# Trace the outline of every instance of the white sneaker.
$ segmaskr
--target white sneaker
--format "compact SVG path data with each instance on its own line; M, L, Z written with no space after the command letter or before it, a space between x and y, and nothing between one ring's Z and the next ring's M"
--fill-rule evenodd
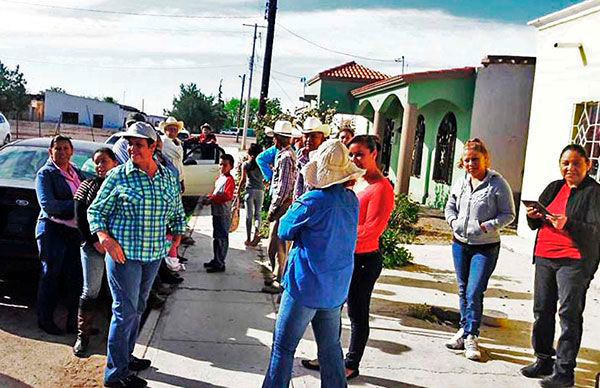
M449 340L445 343L445 345L448 349L457 350L463 350L464 348L464 339L463 337L464 333L464 329L460 327L460 330Z
M481 359L481 353L478 342L478 337L473 335L468 335L464 342L465 352L465 356L467 359L477 361Z

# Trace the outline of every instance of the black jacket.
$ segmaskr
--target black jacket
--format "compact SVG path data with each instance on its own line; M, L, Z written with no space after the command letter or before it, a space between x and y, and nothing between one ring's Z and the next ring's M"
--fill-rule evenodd
M600 256L600 185L593 179L587 176L577 188L572 189L566 205L566 210L567 222L564 229L567 231L582 255L582 259L591 279L597 270ZM551 203L565 183L565 180L558 180L549 184L539 197L539 201L542 205L547 206ZM531 229L539 229L545 221L541 219L534 219L527 217L528 224Z

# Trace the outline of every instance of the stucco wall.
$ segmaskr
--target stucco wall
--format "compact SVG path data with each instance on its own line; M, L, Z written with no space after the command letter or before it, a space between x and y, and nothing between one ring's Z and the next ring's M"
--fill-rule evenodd
M61 112L75 112L79 114L79 125L92 126L93 114L103 115L103 128L120 128L122 125L122 114L119 105L71 95L50 91L45 91L44 121L51 122L59 122L61 117Z
M520 197L530 114L531 100L535 66L520 64L491 64L478 70L475 88L470 137L477 137L484 141L492 157L492 168L501 173L510 185L517 201Z
M550 181L561 178L558 166L558 160L561 149L571 141L572 121L574 104L589 101L600 101L600 26L600 11L588 15L562 21L554 26L545 26L538 33L537 61L533 92L530 123L522 191L522 199L537 199L541 192ZM552 46L556 43L582 43L588 62L587 66L583 65L579 50L575 48L556 48ZM529 230L525 218L525 213L521 205L521 209L519 219L518 234L533 239L534 233Z
M327 105L333 105L337 103L337 112L350 114L354 113L356 108L354 99L350 93L351 91L369 83L370 82L354 82L339 80L332 80L327 79L316 82L321 84L319 98L319 102L324 103Z

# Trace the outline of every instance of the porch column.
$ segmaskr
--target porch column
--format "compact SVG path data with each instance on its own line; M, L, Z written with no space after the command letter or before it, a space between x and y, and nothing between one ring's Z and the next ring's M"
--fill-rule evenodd
M404 108L399 152L397 170L397 179L395 185L395 193L401 193L408 194L409 186L409 182L411 174L412 162L412 154L414 146L416 128L417 110L416 105L408 103Z
M384 117L379 111L375 111L374 113L373 124L373 135L376 135L379 139L379 141L383 141L384 127ZM382 168L381 163L382 154L380 151L377 157L377 162L379 167Z

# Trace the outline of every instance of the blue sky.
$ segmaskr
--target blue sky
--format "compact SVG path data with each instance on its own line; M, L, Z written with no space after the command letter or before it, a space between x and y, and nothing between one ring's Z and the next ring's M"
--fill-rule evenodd
M205 94L216 95L222 79L225 98L239 97L240 75L248 72L248 60L252 45L252 31L242 23L264 23L264 0L87 0L0 0L3 21L0 25L0 61L12 67L18 64L25 73L30 93L54 86L62 87L72 94L91 96L111 96L123 103L141 108L142 98L148 113L159 114L168 109L181 83L195 82ZM406 72L479 65L486 55L519 55L536 56L535 29L526 22L575 3L571 0L486 0L463 1L405 0L279 0L270 90L270 96L280 98L284 107L292 109L300 104L298 99L305 90L300 78L309 78L323 70L352 60L390 75L400 74L401 66L393 59L406 56ZM56 8L70 7L150 14L185 15L244 15L248 19L190 19L96 13ZM257 42L257 65L252 94L258 96L265 37L263 32ZM25 3L45 4L50 7L29 6ZM328 47L330 51L319 48L309 42ZM353 57L352 55L384 60L380 61ZM303 40L286 31L283 27L301 36ZM330 50L340 51L351 55L341 55Z

